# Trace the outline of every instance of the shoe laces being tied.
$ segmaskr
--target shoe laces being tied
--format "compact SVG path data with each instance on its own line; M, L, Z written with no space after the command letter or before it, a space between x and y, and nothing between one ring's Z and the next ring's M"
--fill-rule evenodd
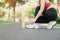
M38 28L40 27L36 24L30 24L25 27L29 28Z

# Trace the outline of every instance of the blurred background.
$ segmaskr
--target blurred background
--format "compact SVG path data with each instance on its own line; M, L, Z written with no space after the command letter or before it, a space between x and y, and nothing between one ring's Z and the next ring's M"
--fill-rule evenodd
M35 17L34 16L35 9L38 4L38 0L0 0L0 24L12 22L18 22L22 19L21 16L24 15L24 20L27 22L31 21L29 20ZM57 22L57 26L60 26L59 23L60 25L60 0L50 0L54 6L54 7L56 10L58 15Z

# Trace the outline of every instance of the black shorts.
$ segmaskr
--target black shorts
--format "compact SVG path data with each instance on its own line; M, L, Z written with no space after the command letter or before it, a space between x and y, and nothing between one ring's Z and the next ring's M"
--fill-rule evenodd
M43 14L42 12L43 15L39 17L36 21L36 23L48 23L50 21L56 21L57 17L57 13L55 8L49 8L51 9L46 10L48 9L44 9ZM36 6L35 13L35 18L37 14L40 9L40 6L38 6L37 8Z

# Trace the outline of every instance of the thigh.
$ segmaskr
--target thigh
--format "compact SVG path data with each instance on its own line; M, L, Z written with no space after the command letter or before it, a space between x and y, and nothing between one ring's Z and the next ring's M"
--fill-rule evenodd
M48 10L45 9L43 13L43 14L47 20L52 21L56 20L57 18L57 13L55 9L53 8L52 8Z
M35 23L48 23L50 21L46 20L47 19L43 16L40 16L36 21Z
M43 16L45 15L41 16L36 20L36 23L48 23L50 21L46 20L47 19ZM40 9L40 6L37 6L35 10L35 18L38 13Z

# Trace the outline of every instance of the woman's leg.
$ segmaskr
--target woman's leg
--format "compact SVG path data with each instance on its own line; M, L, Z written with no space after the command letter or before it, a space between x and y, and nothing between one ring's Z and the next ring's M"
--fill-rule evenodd
M57 14L56 10L53 8L52 8L48 10L46 9L44 9L43 14L43 16L40 16L36 21L36 23L48 23L49 21L49 24L47 28L50 29L52 29L55 24L56 24ZM40 9L40 7L38 6L35 11L35 17Z
M53 8L52 8L48 10L45 9L43 13L44 17L48 20L51 21L56 21L57 17L57 13L55 9Z
M49 21L43 16L45 15L41 16L37 19L35 23L48 23ZM39 10L40 10L40 6L38 6L37 8L36 6L35 13L35 17L37 15Z
M56 24L57 14L56 10L53 8L52 8L48 10L45 9L43 13L43 15L44 15L46 19L50 21L48 27L46 28L51 29L52 29L55 24Z

